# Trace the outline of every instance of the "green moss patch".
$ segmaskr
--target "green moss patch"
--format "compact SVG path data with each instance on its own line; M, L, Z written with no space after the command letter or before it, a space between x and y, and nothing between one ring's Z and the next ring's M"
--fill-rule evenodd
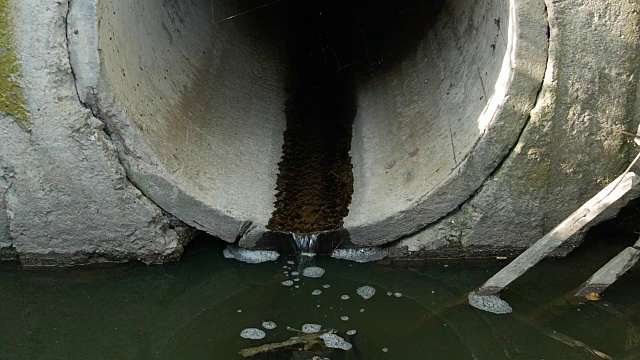
M20 74L20 65L15 50L12 33L14 28L11 15L13 9L11 0L0 0L0 113L4 114L11 115L24 131L30 131L31 125L28 112L26 108L26 100L18 81Z

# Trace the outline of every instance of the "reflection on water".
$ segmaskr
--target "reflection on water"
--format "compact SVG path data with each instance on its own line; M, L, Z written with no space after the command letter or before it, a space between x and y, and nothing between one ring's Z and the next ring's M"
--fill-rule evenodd
M591 303L574 299L569 292L633 238L614 244L604 237L594 239L567 259L547 261L516 282L502 295L515 309L512 315L498 316L477 311L466 304L465 294L479 285L502 266L504 262L476 265L448 263L415 264L403 267L353 263L320 256L304 266L318 266L326 271L320 278L304 277L298 265L283 257L277 262L252 265L222 258L222 244L205 239L192 244L183 261L169 265L147 267L141 264L60 270L36 270L16 269L14 264L0 264L0 358L21 359L235 359L239 350L265 343L282 341L297 334L287 327L301 330L306 323L334 329L354 346L349 351L335 350L328 355L334 359L597 359L607 356L623 359L639 359L640 353L640 271L632 271L605 293L602 301ZM261 328L267 335L261 340L244 339L239 334L246 328ZM288 359L289 355L276 354L258 359ZM282 286L284 280L291 280L295 286ZM360 294L372 294L367 300Z

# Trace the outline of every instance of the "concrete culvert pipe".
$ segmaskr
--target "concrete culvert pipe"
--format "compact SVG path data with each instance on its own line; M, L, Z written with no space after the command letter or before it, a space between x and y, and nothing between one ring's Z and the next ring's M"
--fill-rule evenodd
M186 223L230 242L241 239L247 247L267 231L310 232L345 229L355 245L385 244L415 232L451 212L478 190L516 143L540 88L547 57L547 30L543 2L531 0L494 0L380 1L244 1L97 0L71 2L68 27L71 61L80 98L107 126L130 179L156 204Z

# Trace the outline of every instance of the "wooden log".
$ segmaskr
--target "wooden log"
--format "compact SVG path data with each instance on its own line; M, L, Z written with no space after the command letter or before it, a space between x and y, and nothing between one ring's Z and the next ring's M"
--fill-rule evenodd
M469 297L475 300L473 306L479 309L492 312L490 308L483 308L482 304L503 301L497 297L497 294L562 244L568 239L630 190L638 183L638 178L634 172L626 171L583 205L509 264L484 283L477 291L471 293ZM476 301L479 296L488 297L486 302ZM479 303L481 306L474 306Z
M293 337L289 339L281 342L265 344L260 346L244 349L243 349L238 353L243 357L251 357L260 354L271 352L277 350L294 346L301 346L307 350L316 345L324 343L320 336L328 334L332 334L336 333L336 330L331 329L318 333L307 334Z
M616 281L638 262L640 258L640 250L633 247L627 247L590 277L577 293L574 295L578 297L585 297L594 294L599 294Z

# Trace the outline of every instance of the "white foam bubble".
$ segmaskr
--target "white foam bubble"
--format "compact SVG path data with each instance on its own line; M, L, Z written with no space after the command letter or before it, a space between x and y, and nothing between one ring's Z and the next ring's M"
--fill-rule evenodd
M303 271L303 276L311 278L319 278L324 275L325 271L324 269L316 266L312 266L305 268Z
M299 274L299 272L298 271L295 271L291 272L291 275L294 276L298 276Z
M361 308L360 311L362 313L366 310L363 308Z
M380 260L387 256L387 252L383 249L368 247L369 248L347 249L336 249L331 253L331 257L338 259L353 261L357 262L362 263Z
M263 328L268 329L266 330L271 330L276 328L277 326L275 322L271 321L264 321L262 324Z
M402 293L398 292L397 292L393 294L395 295L394 296L398 298L402 297L403 296Z
M346 351L351 349L352 345L341 337L337 335L328 333L320 336L320 337L324 342L326 347L330 348L341 349Z
M293 286L293 281L289 280L285 280L284 282L283 280L281 284L284 286Z
M293 281L296 282L300 281L300 278L294 278Z
M302 327L302 331L305 333L318 333L321 329L322 328L321 325L317 324L304 324Z
M387 351L388 353L388 348L384 347L383 349L382 347L382 351L386 353Z
M356 291L359 296L366 300L369 299L374 296L376 292L375 288L374 288L370 286L361 286L363 287L359 287Z
M349 319L349 317L347 316L342 316L339 318L343 321L348 321Z
M349 295L342 295L341 298L342 300L346 300L350 299Z
M354 329L350 329L352 330L349 330L345 333L348 335L352 336L356 334L358 332Z
M290 260L286 262L288 263L286 264L293 265L296 263L294 261Z
M262 330L255 328L247 328L241 331L240 335L241 337L247 339L256 340L263 339L266 335L266 333Z
M312 291L311 295L317 296L318 295L322 294L322 291L318 289L316 289Z
M233 245L228 245L223 251L224 257L230 259L235 259L243 262L250 263L259 263L278 260L279 253L275 251L257 250L251 250L243 248Z
M331 287L330 286L329 284L325 284L321 286L326 289Z
M391 296L394 294L391 292L387 292L387 294L386 292L387 296Z

